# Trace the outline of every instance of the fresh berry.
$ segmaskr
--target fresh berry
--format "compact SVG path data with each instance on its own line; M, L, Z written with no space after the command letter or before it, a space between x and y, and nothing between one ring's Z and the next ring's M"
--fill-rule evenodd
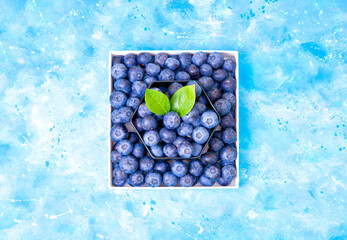
M126 66L123 64L121 63L117 63L113 65L111 69L111 74L113 78L117 80L120 79L127 77L127 74L128 70Z
M137 187L141 186L144 183L145 177L144 173L140 170L139 170L135 172L130 175L127 181L129 184L129 185Z
M188 172L187 174L180 178L180 185L184 187L189 187L193 186L196 182L196 178L190 174Z
M163 119L163 123L166 128L171 129L175 129L179 126L180 122L180 118L178 114L175 112L171 111L167 113L166 113Z
M209 165L205 167L204 171L204 175L210 179L213 180L217 180L221 175L221 171L219 167L213 164L211 165Z
M230 72L235 71L236 67L236 64L234 60L232 59L227 59L224 61L223 68L226 70Z
M183 87L184 86L180 83L174 82L175 83L171 83L168 89L168 92L170 96L171 98L177 90Z
M139 140L139 138L137 134L133 132L131 132L130 131L128 140L134 144L138 142Z
M191 81L190 81L186 84L189 85L195 85L195 89L196 97L199 97L201 94L202 90L200 86L197 81L193 80Z
M198 81L204 90L207 91L211 90L214 84L214 82L212 78L210 77L205 76L200 78L199 77Z
M141 81L137 81L132 84L132 91L137 95L141 97L143 97L145 93L147 86L147 84L145 82Z
M200 74L203 76L208 76L208 77L212 76L213 72L213 70L211 66L212 65L210 65L206 63L207 64L202 64L200 67Z
M202 52L198 52L194 53L192 57L192 61L195 65L200 66L205 63L206 63L207 59L207 57L206 53Z
M230 92L226 92L228 93L224 93L222 96L222 98L227 100L231 103L231 107L234 108L235 108L236 102L236 98L234 94Z
M140 170L144 171L142 172L147 172L151 171L154 167L154 161L151 157L147 156L145 156L141 158L139 162L139 166Z
M229 77L227 78L221 83L221 87L224 92L234 92L236 88L236 80L233 78Z
M119 166L121 170L128 174L130 174L136 171L138 167L138 162L134 156L130 155L126 156L123 156L120 161Z
M145 103L144 103L140 104L140 105L138 109L138 112L139 116L143 117L147 116L152 115L152 112L150 111Z
M112 66L116 64L117 63L122 63L123 61L123 56L113 56L112 61Z
M118 164L117 164L113 171L113 177L119 180L124 180L128 178L128 174L123 171L119 166Z
M177 148L172 144L166 144L163 149L164 155L167 157L177 157Z
M150 172L146 175L145 180L146 184L150 187L157 187L161 185L162 181L162 176L159 172L153 171Z
M175 73L171 70L169 69L166 69L162 70L159 76L159 80L162 81L173 81L175 77Z
M155 130L157 128L158 124L158 123L154 116L147 116L143 118L142 119L142 128L146 131Z
M113 150L110 155L111 161L113 163L119 163L120 160L122 156L123 155L118 152L119 151Z
M190 158L193 154L194 149L191 143L187 142L184 142L180 143L177 149L178 149L178 155L182 157L183 158Z
M140 99L136 97L132 97L128 99L126 103L126 106L132 108L134 110L136 109L140 102Z
M205 95L200 95L196 100L201 103L206 104L207 104L208 101Z
M152 62L152 56L150 54L143 52L141 53L139 53L137 57L137 61L139 65L140 64L143 67L147 65L148 63Z
M117 147L116 148L119 153L126 156L127 155L129 155L133 150L133 144L128 140L124 139L122 140L117 143Z
M118 116L118 111L120 110L116 109L112 111L111 116L111 120L113 124L117 124L122 122L121 121Z
M224 61L224 57L222 53L217 52L213 52L211 53L210 53L208 57L207 62L208 63L214 68L217 69L221 67L223 65Z
M202 150L202 145L194 142L195 143L192 143L194 151L193 149L193 157L195 157L199 156Z
M227 180L222 177L221 177L216 181L222 186L227 186L231 183L232 179Z
M120 124L116 124L111 128L110 135L112 141L117 142L124 139L128 137L128 130L123 126L125 125Z
M200 102L195 102L195 105L194 106L198 109L199 113L199 114L203 114L207 109L207 108L206 104L204 104Z
M176 58L169 57L165 62L165 66L169 69L174 71L175 70L179 68L180 64L179 60L175 59Z
M183 142L188 142L184 137L180 137L180 136L176 138L173 142L173 143L176 147L177 149L179 145Z
M218 117L216 113L214 111L208 110L202 114L200 119L201 125L209 129L211 129L217 126L218 124Z
M170 164L168 162L164 161L159 161L155 164L154 169L154 170L162 174L168 171L170 171Z
M133 110L131 108L127 107L123 107L119 109L118 114L118 118L120 119L121 123L126 123L130 122L131 117L133 114Z
M223 116L221 120L220 125L223 128L233 127L235 126L235 122L232 112L227 112L229 113L224 116Z
M144 72L142 68L139 66L134 66L130 68L128 73L128 77L131 83L132 82L143 80L142 79L144 75Z
M162 146L159 143L158 145L152 146L151 145L150 150L154 157L158 157L157 158L165 156L164 155L164 154Z
M141 143L136 143L133 148L132 155L136 157L137 158L141 158L145 155L146 151L144 145Z
M139 117L135 119L133 123L135 127L135 129L139 132L143 132L144 130L142 126L142 119L143 118Z
M144 136L143 137L144 143L148 146L154 146L158 144L160 140L160 139L159 135L157 131L152 130L150 131L145 132Z
M234 166L230 165L227 165L222 168L222 175L223 179L228 180L232 180L237 174L237 172Z
M204 186L210 186L215 185L213 184L217 181L215 180L213 180L209 178L204 174L200 176L199 179L199 183Z
M192 64L188 65L186 70L191 77L191 78L196 79L199 77L199 66L198 68L195 64Z
M178 58L182 67L182 68L186 69L185 68L192 63L192 55L189 53L181 53Z
M160 66L163 67L165 66L165 63L168 57L169 56L165 53L159 53L155 55L155 57L154 62Z
M203 127L198 127L194 129L192 135L193 140L197 143L201 144L205 143L208 139L209 137L209 133L207 129Z
M187 72L181 71L179 72L177 72L175 78L177 80L190 80L190 76Z
M136 55L131 53L127 54L126 54L123 59L124 64L129 68L130 68L136 65L137 64Z
M186 115L182 117L182 120L187 123L191 124L200 118L198 109L194 107L193 107L191 111Z
M159 131L159 135L162 141L164 141L166 143L173 143L176 139L176 132L173 130L168 129L168 128L165 127L163 128Z
M169 186L167 187L172 187L177 185L178 179L172 172L165 172L163 175L163 181L164 185Z
M200 160L203 164L207 165L211 164L215 164L218 160L218 156L217 153L210 151L205 153L201 156Z
M226 146L221 150L220 155L220 157L222 161L223 162L221 162L223 166L228 165L229 165L233 164L237 157L237 152L235 148L231 146Z
M191 135L193 130L193 126L187 123L183 122L179 125L179 126L177 130L177 132L180 136L184 137L189 136Z
M114 82L114 89L117 91L121 91L125 93L125 94L129 94L131 91L131 82L129 80L125 79L119 79Z
M216 81L221 82L225 80L228 76L228 73L223 69L218 69L214 71L213 74L213 79Z
M214 104L214 106L218 113L222 116L226 115L227 114L228 114L231 109L231 103L225 99L221 99L217 100Z
M209 143L209 148L211 151L218 152L224 147L224 145L223 141L217 138L211 138L210 142Z
M149 63L147 64L145 69L146 69L147 74L153 77L157 76L160 72L161 69L159 65L153 63Z
M227 144L231 144L235 142L237 138L237 135L235 131L231 128L227 128L223 131L222 132L222 138L223 142Z
M202 162L198 160L194 160L190 162L189 167L189 173L194 176L197 177L198 177L203 173L204 167L202 163L200 163Z
M188 171L188 166L185 162L178 160L177 160L172 163L171 170L174 175L178 177L183 177Z
M113 185L118 186L116 187L120 187L124 186L124 185L126 181L126 179L119 179L113 178L112 181Z
M214 102L221 98L222 94L220 89L218 88L212 87L212 89L210 89L207 93L208 96L211 101Z
M121 107L125 106L127 99L127 98L126 94L120 91L115 91L114 93L113 91L109 98L111 106L117 109L121 108Z
M147 75L143 78L143 81L149 86L152 82L157 81L157 78Z

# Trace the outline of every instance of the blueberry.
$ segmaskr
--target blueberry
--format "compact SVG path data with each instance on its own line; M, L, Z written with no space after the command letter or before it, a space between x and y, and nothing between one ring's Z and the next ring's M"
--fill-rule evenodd
M227 180L222 177L221 177L217 180L218 182L221 186L227 186L231 183L232 179L228 180Z
M137 134L133 132L130 132L128 140L134 144L138 142L139 140L139 138Z
M199 183L204 186L210 186L215 185L213 184L217 181L215 180L213 180L209 178L205 175L201 175L199 179Z
M193 123L200 118L198 109L194 107L193 107L191 111L186 115L182 117L182 120L187 123L191 124Z
M166 69L162 70L159 76L159 80L162 81L173 81L175 77L175 73L171 70L169 69Z
M207 104L208 101L205 95L200 95L197 99L198 102L205 104Z
M227 165L222 168L222 177L226 180L231 180L236 176L237 172L234 166L230 165Z
M159 135L162 141L164 141L166 143L173 143L175 141L176 137L176 132L173 130L168 129L168 128L165 127L163 128L159 131Z
M202 163L200 163L202 162L198 160L194 160L190 162L189 167L189 173L194 176L197 177L199 177L202 173L204 169L204 167Z
M139 162L139 166L140 170L144 171L142 172L147 172L151 171L154 167L154 161L151 157L147 156L145 156L141 158Z
M111 69L111 74L113 78L117 80L123 78L127 77L127 74L128 70L126 66L124 64L120 63L117 63L113 65Z
M183 142L189 142L184 138L179 136L179 137L176 138L173 143L176 147L177 149L179 145Z
M128 130L123 126L125 125L119 124L115 124L111 129L110 133L110 137L112 141L117 142L124 139L128 137Z
M134 156L130 155L126 156L123 156L120 161L119 166L121 170L128 174L132 173L136 171L138 167L138 162Z
M202 145L194 142L195 143L192 143L194 149L193 152L193 156L195 157L199 156L202 150Z
M209 133L207 129L203 127L198 127L194 129L192 135L193 140L198 143L201 144L205 143L208 139L209 137Z
M152 82L157 81L157 78L147 75L143 78L143 81L149 86Z
M146 69L147 74L153 77L157 76L160 72L161 69L159 65L152 63L148 63L145 69Z
M200 114L204 113L207 109L207 108L206 104L204 104L200 102L196 102L194 106L196 107L199 113Z
M213 165L209 165L205 167L204 171L204 175L210 179L213 180L217 180L221 175L221 171L219 167L218 169L218 166L211 164Z
M151 145L150 150L153 156L159 158L164 156L164 154L162 146L159 143L158 145L152 146Z
M218 117L216 113L213 111L209 110L205 112L201 115L200 121L202 125L203 126L209 129L211 129L217 126L218 124Z
M122 156L117 150L113 150L110 155L111 161L113 163L119 163L120 160Z
M213 70L211 66L212 65L206 64L202 64L200 67L200 74L203 76L208 76L208 77L212 76L213 72Z
M134 126L138 132L143 132L144 130L142 126L142 118L139 117L135 119L133 123L134 125Z
M178 155L183 158L190 158L193 154L194 149L191 143L187 142L183 142L181 143L180 143L177 149L178 149Z
M114 82L114 89L117 91L121 91L127 94L129 94L131 91L131 82L129 80L125 79L119 79Z
M213 137L215 138L219 138L218 139L222 140L222 132L220 131L216 131L213 133Z
M155 114L154 114L155 119L158 121L164 120L163 119L164 116Z
M180 185L184 187L189 187L193 186L196 182L196 178L190 174L188 172L187 174L180 178Z
M214 68L217 69L221 67L223 65L224 61L224 57L222 53L217 52L213 52L211 53L210 53L208 57L207 62L208 63Z
M137 158L141 158L145 155L146 151L144 145L141 143L136 143L133 148L133 153L132 151L133 156L135 156Z
M175 78L177 80L190 80L190 76L187 72L181 71L179 72L177 72Z
M235 78L235 72L229 72L228 71L229 77L234 78Z
M119 166L118 164L117 164L113 171L113 177L119 180L123 180L128 178L128 174L123 171Z
M223 166L233 164L236 159L237 155L237 152L235 148L231 146L226 146L221 150L220 155L220 157L222 161L222 164Z
M218 154L214 152L210 151L205 153L201 156L200 160L203 164L207 165L211 164L215 164L218 160Z
M189 65L188 65L186 70L191 77L191 78L196 79L199 77L199 73L200 73L199 69L195 64L191 64Z
M150 54L143 52L142 52L138 54L137 59L138 64L142 66L143 67L147 65L148 63L152 62L152 56Z
M121 123L121 122L118 116L118 111L120 110L116 109L112 111L111 116L111 120L113 124L116 124Z
M227 144L231 144L235 142L237 138L237 135L235 131L231 128L227 128L223 131L222 132L222 138L223 142Z
M131 108L127 107L124 107L120 108L118 112L118 116L119 118L122 123L126 123L129 122L133 113L133 110Z
M186 69L185 68L192 63L192 55L189 53L181 53L178 58L182 67L182 68Z
M224 93L222 96L222 98L227 100L231 103L231 107L234 108L236 105L236 98L234 94L230 92L226 92L228 93Z
M211 138L211 139L209 143L209 150L216 152L219 152L224 146L224 145L223 141L217 138Z
M134 93L136 92L131 92L129 95L130 98L135 98L133 97L138 98L142 98L136 94Z
M221 87L224 92L234 92L236 88L236 80L233 78L229 77L227 78L221 83Z
M200 66L205 63L206 63L207 59L207 54L203 52L197 52L195 53L194 53L192 57L192 61L195 65Z
M160 66L163 67L165 66L165 63L168 57L169 56L165 53L159 53L155 55L155 59L154 62Z
M188 166L185 162L178 160L177 160L172 163L171 170L174 175L178 177L183 177L188 171Z
M159 161L155 164L154 169L154 170L162 174L168 171L170 171L170 164L165 161Z
M231 108L231 103L225 99L221 99L217 100L214 104L214 106L218 113L222 116L224 116L230 112Z
M164 155L167 157L177 157L177 148L172 144L166 144L163 149Z
M131 53L129 53L125 55L123 59L124 64L128 67L130 68L136 65L137 64L136 55Z
M146 175L145 181L146 183L149 187L157 187L161 185L162 181L162 175L158 172L154 171L152 171L150 172Z
M123 61L123 56L113 56L112 61L112 66L116 64L117 63L122 63Z
M167 172L163 174L163 181L164 185L169 186L167 187L172 187L176 185L178 181L178 178L171 172Z
M214 102L221 98L222 94L220 89L219 88L215 88L213 87L212 89L207 92L207 94L209 98L212 102Z
M132 108L134 110L136 109L140 102L140 99L136 97L132 97L128 99L126 103L126 106Z
M202 90L200 86L197 81L193 80L191 81L190 81L186 84L189 85L193 85L193 84L195 85L195 89L196 97L199 97L201 94Z
M149 89L154 90L162 93L161 89L157 88L158 87L154 87Z
M152 112L150 111L145 103L143 103L139 106L138 111L139 116L143 117L147 116L152 115Z
M174 71L175 70L179 68L180 64L179 60L175 59L176 58L169 57L165 62L165 66L169 69Z
M231 112L230 111L227 115L223 116L221 120L220 125L223 128L234 127L235 125L235 121L233 116Z
M187 123L183 122L182 122L178 128L177 131L179 135L183 137L191 135L193 130L193 126Z
M146 131L155 130L157 128L158 124L158 123L154 116L147 116L142 119L142 128Z
M111 106L117 109L121 108L121 107L125 106L127 99L127 98L126 94L120 91L114 91L116 92L112 92L109 99Z
M159 135L157 131L151 130L152 131L147 131L143 136L144 143L148 146L154 146L158 144L160 140L160 139Z
M132 84L132 91L139 96L142 97L144 96L147 86L147 84L145 82L141 81L137 81Z
M123 155L129 155L133 150L133 144L128 140L122 139L124 140L119 141L117 144L117 151Z
M218 82L214 82L214 84L212 88L220 88L220 83Z
M219 82L221 82L225 80L228 76L228 73L223 69L218 69L214 71L213 74L213 79Z
M128 73L128 77L131 82L139 81L142 80L143 76L144 76L144 72L142 68L139 66L134 66L130 68Z
M132 173L129 177L127 181L129 184L129 185L137 187L141 186L144 183L145 177L144 173L140 170L135 171L137 172Z
M183 85L179 83L175 82L173 83L171 83L168 89L168 92L170 96L171 98L177 90L183 87Z
M236 64L234 59L227 59L224 61L223 68L226 70L230 72L235 71L236 68Z
M198 81L204 90L207 91L211 90L214 84L214 82L212 78L210 77L205 76L200 78L199 77Z
M124 185L126 181L126 179L120 179L122 180L114 178L112 180L113 185L120 187Z
M180 116L175 112L171 111L167 113L166 113L163 119L163 123L166 128L171 129L175 129L179 126L180 122Z

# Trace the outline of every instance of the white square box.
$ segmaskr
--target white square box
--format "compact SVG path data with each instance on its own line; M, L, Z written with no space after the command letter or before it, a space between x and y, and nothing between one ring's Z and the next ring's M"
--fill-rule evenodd
M193 54L200 51L207 53L215 52L219 52L223 54L225 58L234 58L236 63L235 76L236 84L235 97L236 95L235 118L235 128L237 135L236 145L237 151L237 157L235 161L236 168L237 172L237 176L233 180L228 186L223 186L219 185L217 181L213 186L202 186L199 182L195 185L189 188L183 187L178 184L174 187L167 187L163 184L158 187L154 188L148 187L145 183L140 187L132 187L126 183L121 187L114 186L112 182L113 173L112 168L112 163L110 159L110 154L112 150L112 142L108 133L109 145L109 152L108 156L109 170L109 187L115 189L178 189L176 188L185 189L224 189L239 188L239 157L240 153L239 148L239 68L238 51L231 51L209 50L167 50L149 51L143 50L141 51L111 51L109 54L109 96L113 91L113 82L111 74L112 60L113 57L119 55L124 56L129 53L137 55L142 52L146 52L154 56L156 54L162 52L166 53L169 55L178 55L181 53L185 52ZM108 115L110 130L112 126L111 117L112 108L109 104L109 115ZM134 132L130 123L125 124L129 132Z

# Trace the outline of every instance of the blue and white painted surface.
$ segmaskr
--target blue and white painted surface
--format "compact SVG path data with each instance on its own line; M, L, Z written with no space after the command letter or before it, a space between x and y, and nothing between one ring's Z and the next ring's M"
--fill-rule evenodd
M346 20L347 4L344 0L324 1L286 1L282 0L222 1L136 1L132 0L96 1L9 1L1 0L0 16L0 239L257 239L346 239L346 171L347 119L346 42ZM108 53L112 50L131 50L135 49L212 49L240 51L240 137L241 141L240 176L240 188L236 190L126 190L108 190Z

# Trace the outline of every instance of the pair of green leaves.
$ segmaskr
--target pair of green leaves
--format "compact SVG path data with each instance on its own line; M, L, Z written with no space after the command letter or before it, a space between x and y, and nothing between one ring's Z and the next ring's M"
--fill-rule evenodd
M195 84L183 87L177 90L172 97L171 100L164 94L158 91L150 89L146 89L145 97L145 101L148 108L152 113L159 115L165 115L167 112L172 111L176 112L182 117L189 113L193 107L195 103Z

